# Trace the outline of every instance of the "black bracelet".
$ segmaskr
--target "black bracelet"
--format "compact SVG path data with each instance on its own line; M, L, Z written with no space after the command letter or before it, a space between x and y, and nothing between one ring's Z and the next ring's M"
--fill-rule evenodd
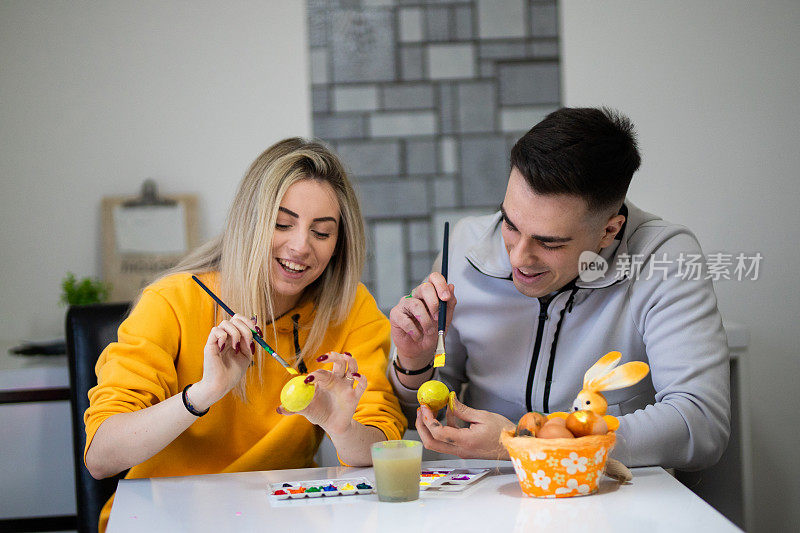
M405 375L419 375L424 373L433 368L433 360L429 364L422 368L417 370L408 370L401 367L398 363L396 357L393 362L393 365L397 372L399 372Z
M189 401L187 397L187 390L194 384L189 384L183 389L182 396L183 403L186 409L193 415L197 417L201 417L208 413L210 409L210 407L205 410L201 412L196 409Z

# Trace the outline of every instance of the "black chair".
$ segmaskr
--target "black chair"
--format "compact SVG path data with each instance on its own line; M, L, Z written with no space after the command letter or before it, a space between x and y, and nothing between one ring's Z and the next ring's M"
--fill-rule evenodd
M71 390L71 406L73 425L73 436L78 532L97 532L100 511L107 500L116 490L118 480L124 476L126 471L112 478L96 480L90 475L84 464L83 455L86 439L85 427L83 419L84 413L89 406L88 390L97 384L95 365L103 349L110 343L116 340L118 327L127 314L130 305L126 303L113 303L78 306L70 306L66 319L66 350L68 355Z

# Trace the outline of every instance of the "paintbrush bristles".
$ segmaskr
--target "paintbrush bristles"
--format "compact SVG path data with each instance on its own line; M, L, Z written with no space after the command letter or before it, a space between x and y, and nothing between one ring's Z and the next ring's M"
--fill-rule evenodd
M443 367L445 363L445 358L444 335L444 331L439 331L437 345L435 353L433 368Z

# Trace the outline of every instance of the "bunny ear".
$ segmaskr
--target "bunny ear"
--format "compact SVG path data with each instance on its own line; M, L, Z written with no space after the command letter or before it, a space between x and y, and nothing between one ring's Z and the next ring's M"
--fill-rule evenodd
M649 371L649 367L646 363L639 361L626 363L606 374L598 377L591 381L588 385L589 390L600 391L606 391L615 390L635 384L645 377Z
M587 370L584 377L583 386L584 389L589 389L588 385L594 380L610 372L619 362L622 356L620 352L616 351L612 351L602 357L591 367Z

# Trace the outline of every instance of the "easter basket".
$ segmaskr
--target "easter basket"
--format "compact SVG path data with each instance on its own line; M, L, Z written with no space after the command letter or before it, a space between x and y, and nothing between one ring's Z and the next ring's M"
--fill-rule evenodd
M530 437L515 437L512 429L501 434L501 442L508 451L522 490L528 496L544 498L563 498L591 494L597 490L599 479L602 475L609 454L615 443L616 435L612 430L603 435L593 435L576 438L561 438L549 439Z

